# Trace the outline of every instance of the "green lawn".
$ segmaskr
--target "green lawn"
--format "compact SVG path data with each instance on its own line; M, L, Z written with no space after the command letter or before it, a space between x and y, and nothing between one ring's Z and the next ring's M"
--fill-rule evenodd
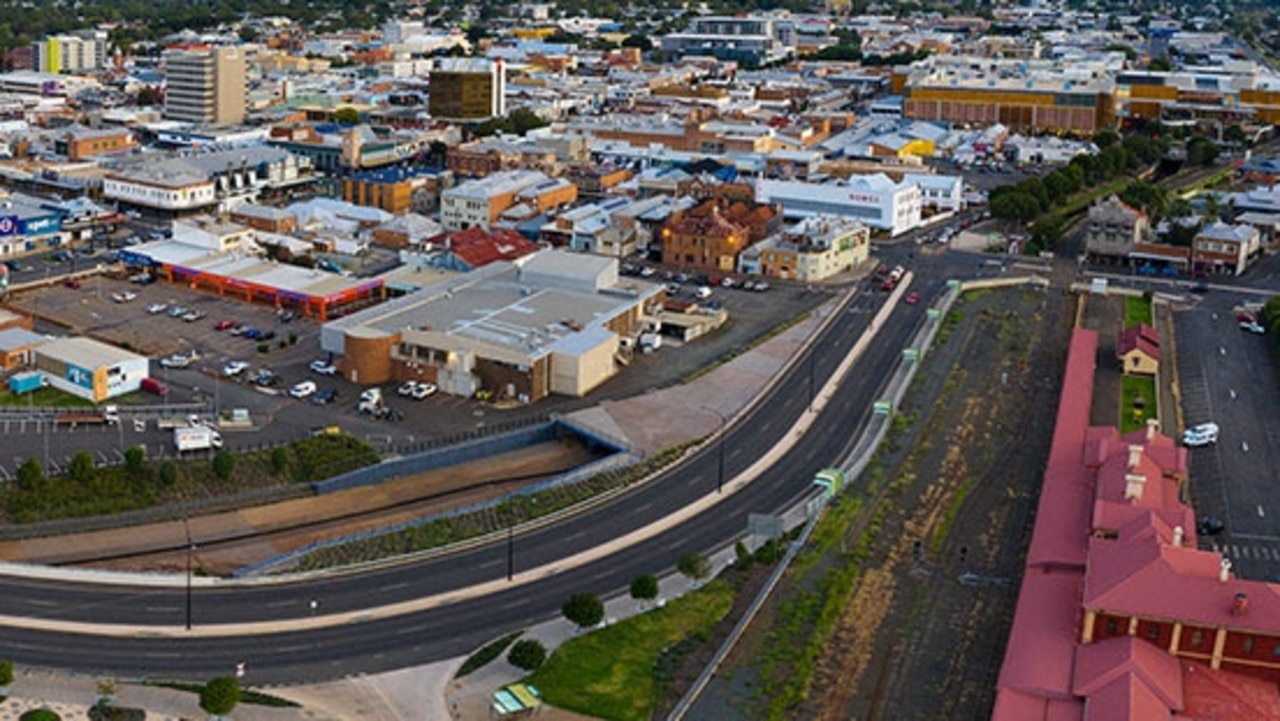
M51 387L44 387L25 394L14 394L6 389L0 391L0 407L18 407L31 405L37 407L84 407L94 405L88 400L72 395Z
M1144 429L1148 419L1158 419L1157 410L1158 402L1154 377L1126 375L1122 379L1122 390L1119 409L1120 417L1120 428L1122 433L1128 433L1135 430ZM1133 407L1133 399L1139 396L1145 399L1145 404L1141 409Z
M1153 325L1152 304L1150 300L1139 296L1125 296L1124 327L1128 328L1140 324Z
M538 689L547 702L558 707L613 721L648 721L660 691L653 674L663 650L689 637L704 637L727 614L732 604L733 592L726 582L717 579L701 589L673 601L662 608L627 619L605 629L571 639L556 650L543 667L526 680Z

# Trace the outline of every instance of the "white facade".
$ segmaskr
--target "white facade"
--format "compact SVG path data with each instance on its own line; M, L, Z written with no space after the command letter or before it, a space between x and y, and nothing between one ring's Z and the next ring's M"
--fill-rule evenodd
M514 197L518 193L547 181L548 177L541 172L530 170L516 170L497 173L444 190L441 194L441 221L445 228L450 231L482 226L486 231L490 226L495 199L504 196Z
M212 180L193 181L176 185L163 185L156 182L147 182L116 176L110 176L104 180L103 193L105 198L142 206L166 210L189 210L201 208L216 203L215 184Z
M35 349L35 365L53 387L96 403L128 393L139 390L142 379L149 375L149 359L145 357L85 337L67 337L50 341Z
M781 203L785 217L798 219L819 215L833 215L857 219L870 227L888 231L891 236L897 236L919 226L921 222L922 194L919 184L911 182L895 182L883 174L868 176L855 176L844 182L813 184L799 181L763 180L757 183L756 201L763 203Z
M919 184L921 191L921 202L924 207L933 207L940 211L960 211L964 206L963 180L960 176L919 174L905 174L903 178L904 182Z

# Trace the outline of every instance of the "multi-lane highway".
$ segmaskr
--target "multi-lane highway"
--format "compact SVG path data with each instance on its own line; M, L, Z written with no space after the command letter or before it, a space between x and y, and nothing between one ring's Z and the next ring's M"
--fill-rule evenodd
M85 636L7 627L0 634L0 656L27 663L132 676L203 678L245 661L251 683L312 681L361 672L376 672L464 654L497 634L555 615L567 595L584 590L604 594L623 589L636 574L670 569L681 555L722 547L743 534L749 513L780 512L808 492L813 472L845 455L930 302L943 290L942 280L926 280L915 285L926 302L916 306L900 304L805 436L754 482L690 521L602 559L485 597L395 617L251 637L178 638ZM389 568L298 583L195 590L192 606L195 626L307 618L315 601L321 615L347 612L409 600L506 577L506 544L502 540L461 553ZM720 447L713 443L678 467L625 496L554 525L515 537L516 570L543 567L663 518L716 490ZM855 296L800 360L727 434L725 440L725 476L732 477L777 443L808 405L813 373L820 385L852 348L885 295L870 291ZM151 626L182 626L186 608L183 588L120 587L0 578L0 616Z

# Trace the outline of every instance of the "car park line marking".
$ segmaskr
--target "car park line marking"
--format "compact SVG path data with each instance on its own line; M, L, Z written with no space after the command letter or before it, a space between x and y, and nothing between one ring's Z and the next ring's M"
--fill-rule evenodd
M1264 509L1262 505L1257 505L1257 513L1260 518L1265 518L1265 513Z
M1242 441L1241 444L1241 451L1247 453L1250 449L1248 444L1247 441Z

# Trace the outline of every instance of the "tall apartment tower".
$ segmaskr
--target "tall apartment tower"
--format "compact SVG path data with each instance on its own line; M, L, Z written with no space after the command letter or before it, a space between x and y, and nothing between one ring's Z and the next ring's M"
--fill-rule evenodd
M435 61L429 75L429 113L433 119L452 121L476 121L505 115L505 75L502 58L491 60L481 58L442 58Z
M100 70L106 67L108 42L108 36L105 31L93 30L85 30L62 35L50 36L32 45L33 63L33 70L55 74L65 72L71 73Z
M245 119L247 102L246 81L246 63L243 49L232 46L171 50L165 56L165 70L166 82L164 115L168 119L205 125L233 125L242 123Z

